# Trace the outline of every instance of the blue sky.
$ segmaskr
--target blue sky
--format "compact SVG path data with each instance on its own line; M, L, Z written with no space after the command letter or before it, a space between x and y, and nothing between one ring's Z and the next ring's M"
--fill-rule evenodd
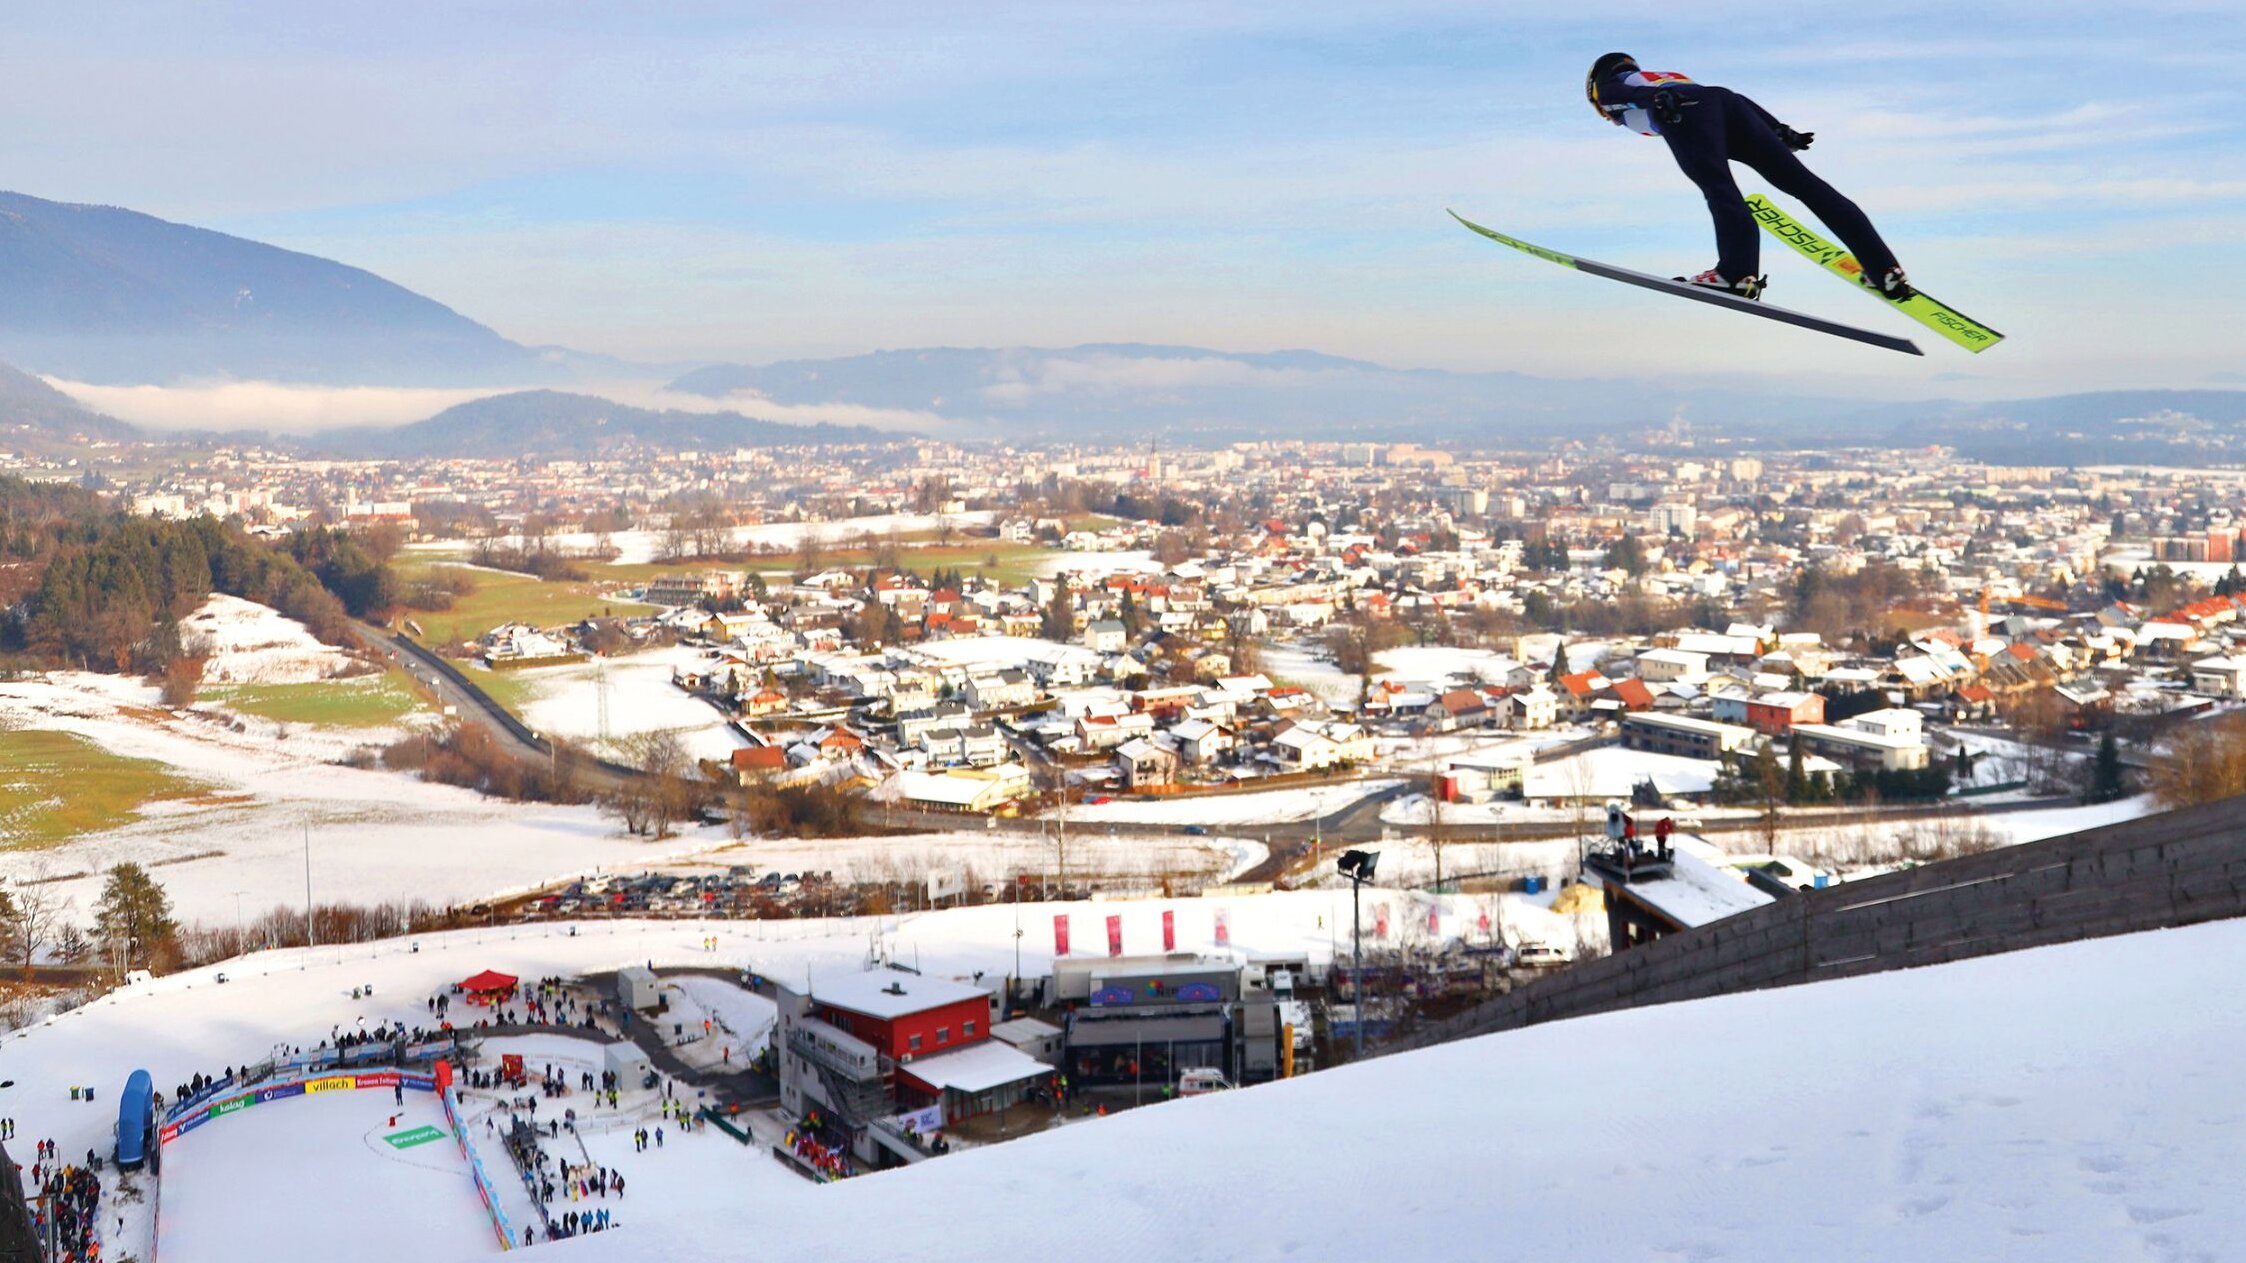
M1650 16L1610 6L1555 20L1550 4L827 3L822 5L405 3L333 7L206 2L46 7L14 14L0 95L2 183L43 197L115 203L340 259L378 271L521 339L656 359L767 359L915 345L1151 340L1247 350L1302 346L1396 364L1592 375L1752 374L1881 398L2244 383L2246 143L2239 135L2246 19L2236 3L1752 5L1713 0ZM1472 238L1442 216L1445 205L1550 246L1666 274L1714 261L1704 208L1659 144L1601 124L1580 96L1584 66L1610 47L1745 92L1819 138L1811 165L1867 207L1921 285L2012 335L2006 347L1971 359L1926 336L1928 360L1910 361L1571 275ZM1788 256L1768 255L1773 301L1902 332L1916 329Z

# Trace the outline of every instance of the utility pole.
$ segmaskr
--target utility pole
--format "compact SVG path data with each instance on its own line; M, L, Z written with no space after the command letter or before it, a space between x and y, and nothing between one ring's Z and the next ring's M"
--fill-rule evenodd
M303 827L303 850L306 906L307 910L307 950L316 946L316 925L312 896L311 873L309 850L309 828L308 824Z

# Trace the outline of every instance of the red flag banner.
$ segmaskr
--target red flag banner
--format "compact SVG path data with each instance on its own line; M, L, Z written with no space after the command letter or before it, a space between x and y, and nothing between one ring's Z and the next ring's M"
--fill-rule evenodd
M1389 904L1385 901L1376 905L1376 938L1383 939L1387 938L1389 933Z
M1064 913L1054 915L1054 931L1055 955L1066 957L1070 951L1070 932L1068 915Z
M1229 945L1230 940L1229 936L1228 915L1226 908L1219 907L1214 914L1214 940L1219 945Z
M1439 905L1431 903L1428 909L1427 920L1427 929L1430 936L1439 936L1440 932L1439 921Z
M1176 946L1174 910L1165 910L1162 914L1162 931L1163 951L1168 952L1174 951Z
M1106 923L1109 953L1112 958L1122 955L1122 917L1118 914L1110 914L1106 919Z

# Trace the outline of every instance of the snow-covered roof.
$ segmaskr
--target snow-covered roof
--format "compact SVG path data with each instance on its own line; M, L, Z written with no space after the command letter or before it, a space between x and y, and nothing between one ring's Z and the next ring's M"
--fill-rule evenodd
M967 984L888 969L877 969L855 974L815 978L810 992L816 1002L875 1018L890 1019L972 999L987 997L985 989Z
M955 1050L915 1058L902 1072L935 1088L972 1092L985 1091L1023 1080L1052 1074L1054 1068L1008 1044L992 1038Z
M1673 853L1671 870L1663 876L1629 882L1627 888L1629 895L1689 929L1770 903L1774 896L1744 881L1736 872L1715 866L1680 848Z

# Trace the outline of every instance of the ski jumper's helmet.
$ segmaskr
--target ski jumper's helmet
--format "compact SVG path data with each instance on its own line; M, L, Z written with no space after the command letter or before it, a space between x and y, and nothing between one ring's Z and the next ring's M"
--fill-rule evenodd
M1625 68L1633 70L1638 68L1633 55L1621 52L1610 52L1599 57L1592 65L1586 79L1586 95L1594 110L1607 117L1598 96L1598 84L1602 78Z

